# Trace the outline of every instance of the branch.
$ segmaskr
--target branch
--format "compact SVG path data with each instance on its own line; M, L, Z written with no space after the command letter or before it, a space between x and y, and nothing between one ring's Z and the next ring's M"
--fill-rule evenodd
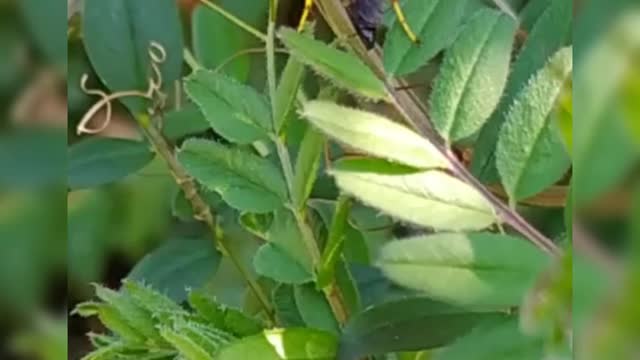
M527 222L523 217L500 200L479 181L473 176L444 143L441 137L432 128L426 110L418 98L411 91L399 92L394 89L402 85L402 81L395 79L388 79L383 66L379 49L373 53L368 52L356 32L346 11L339 0L318 0L326 20L339 39L344 39L353 51L386 83L387 91L391 99L392 105L408 125L435 145L438 149L450 162L456 175L480 192L492 205L501 219L525 237L540 249L554 256L561 256L561 251L557 245Z
M79 134L84 133L98 133L105 129L110 122L112 113L112 101L120 98L132 96L143 98L153 102L154 106L148 109L148 113L143 113L135 117L144 134L167 165L175 181L184 193L192 207L195 219L205 223L215 244L224 255L230 258L237 269L244 278L248 286L262 306L271 324L275 322L274 311L267 297L260 286L247 270L226 241L211 209L199 193L197 184L188 174L176 158L173 149L155 125L149 114L159 117L159 109L164 108L166 96L161 90L163 81L160 66L166 59L166 51L160 44L152 42L149 48L149 55L151 62L151 74L148 80L148 88L146 92L136 91L122 91L110 95L100 90L90 89L86 86L87 75L83 76L81 82L82 89L89 94L102 97L85 115L77 128ZM94 114L104 107L107 109L105 118L101 126L97 128L89 128L88 125Z

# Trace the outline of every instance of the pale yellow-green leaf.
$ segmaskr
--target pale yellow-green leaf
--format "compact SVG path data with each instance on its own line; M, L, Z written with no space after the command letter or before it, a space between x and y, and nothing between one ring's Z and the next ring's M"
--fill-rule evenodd
M380 115L374 113L341 106L330 102L312 101L305 104L302 115L322 131L331 137L346 145L360 150L372 155L418 168L424 169L433 168L449 168L449 163L433 144L411 130Z
M547 265L548 259L545 253L523 239L506 235L487 233L441 233L433 235L419 236L389 243L381 250L378 265L387 278L402 286L424 292L431 298L462 305L497 307L503 307L519 305L539 274Z
M483 229L491 225L496 219L492 207L479 192L467 184L441 171L434 170L409 173L377 172L351 168L342 164L336 164L336 169L331 172L341 190L359 199L365 203L399 219L420 225L434 228L438 230L451 230L458 231Z

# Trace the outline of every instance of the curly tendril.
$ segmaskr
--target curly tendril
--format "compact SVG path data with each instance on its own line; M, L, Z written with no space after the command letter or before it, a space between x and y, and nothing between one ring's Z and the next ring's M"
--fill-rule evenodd
M166 61L167 56L166 51L163 46L156 42L151 42L148 50L148 54L151 61L151 75L148 79L148 89L144 92L137 90L128 90L116 92L109 94L99 89L92 89L87 86L89 77L86 73L81 77L80 88L87 94L102 97L85 114L80 121L77 127L77 134L97 134L105 130L109 125L113 116L112 101L129 97L138 97L154 101L154 106L147 109L148 113L152 114L155 108L164 106L166 96L161 90L163 84L163 80L160 65ZM100 125L96 127L90 127L90 123L98 112L104 108L106 109L106 113Z

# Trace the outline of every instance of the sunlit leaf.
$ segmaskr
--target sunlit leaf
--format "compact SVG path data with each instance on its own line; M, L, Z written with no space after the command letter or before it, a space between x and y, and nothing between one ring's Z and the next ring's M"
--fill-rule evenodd
M305 104L302 115L326 134L346 145L366 152L373 155L419 168L448 168L449 164L442 154L438 152L435 146L428 141L409 129L382 116L374 113L345 107L333 103L320 101L312 101Z
M442 230L470 230L486 228L496 220L492 207L483 196L467 184L443 172L434 170L420 172L377 160L357 159L340 161L331 172L340 188L369 205L399 219L420 225Z
M382 249L378 263L385 275L398 284L413 289L422 291L431 297L458 304L494 306L518 306L524 298L525 293L548 262L544 253L523 239L510 236L488 233L459 234L455 233L442 233L434 235L421 236L390 243Z

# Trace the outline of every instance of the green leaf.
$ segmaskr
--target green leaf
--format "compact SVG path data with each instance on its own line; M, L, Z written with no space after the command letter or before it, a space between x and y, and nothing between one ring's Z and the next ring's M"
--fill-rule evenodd
M261 360L329 360L334 359L336 352L337 341L334 335L325 332L309 329L291 328L289 329L279 329L267 330L262 334L246 338L236 342L227 347L222 349L217 355L217 360L240 360L253 359L258 353Z
M303 80L305 72L305 65L299 61L295 57L291 56L288 60L282 73L277 89L275 103L276 113L274 117L275 124L274 127L276 133L280 133L285 127L287 120L294 107L298 92Z
M175 80L179 79L182 69L183 55L183 34L176 2L172 0L161 0L152 2L120 0L105 1L99 0L84 0L83 22L82 26L85 46L88 56L96 72L108 89L113 92L129 90L145 91L149 85L150 66L149 47L152 42L156 42L164 48L167 58L160 66L164 87L172 90ZM140 98L127 98L123 101L134 115L144 111L149 102Z
M409 129L388 119L374 113L343 107L334 103L319 101L311 101L304 105L302 116L306 118L314 125L331 137L346 145L366 152L373 155L419 168L449 168L449 163L433 144Z
M239 210L260 213L269 212L281 207L287 196L286 185L279 169L269 161L241 149L230 148L211 141L193 139L185 142L177 155L178 159L190 175L195 177L204 186L219 193L229 205Z
M186 197L183 190L177 188L173 197L171 207L172 215L185 222L192 221L196 218L196 214L194 213L193 206L190 201ZM199 193L207 205L212 209L217 209L224 204L221 198L217 193L203 189L199 189Z
M349 214L352 202L348 197L342 196L338 199L329 230L327 243L323 250L321 259L318 265L317 276L317 287L322 289L331 284L335 277L336 265L342 257L342 250L344 245L348 223Z
M515 201L534 195L555 182L564 174L569 164L569 160L550 122L551 116L561 91L572 71L572 48L568 47L561 50L551 59L547 66L534 77L529 82L516 97L506 117L506 121L499 134L496 152L496 165L505 188L511 199Z
M63 32L67 29L66 12L67 6L63 0L57 0L44 3L37 0L26 0L15 3L21 7L24 17L31 33L40 49L49 61L62 68L63 73L66 73L67 59L67 49L66 36Z
M281 208L275 212L273 223L267 235L268 241L276 245L278 249L284 252L292 259L299 263L307 273L312 274L314 267L308 254L308 252L302 240L303 235L298 226L297 221L292 212L287 209Z
M355 316L344 328L339 347L338 360L357 359L373 355L382 355L390 352L423 350L441 347L448 344L467 333L481 321L502 316L496 312L486 311L475 311L454 306L427 298L413 297L389 302L374 306Z
M252 234L262 239L267 239L269 229L273 222L273 213L267 213L263 214L247 213L246 212L241 214L239 218L239 222L244 228L246 230Z
M185 334L165 328L161 330L162 336L176 348L182 357L186 360L214 360L213 355L209 353L191 338Z
M523 335L519 330L517 317L494 320L490 320L477 327L467 336L462 338L452 345L446 348L435 357L436 360L465 360L469 359L480 360L538 360L544 358L543 353L544 346L543 342L538 339Z
M223 346L236 339L233 336L223 331L208 324L202 324L198 322L183 319L179 318L174 321L173 328L170 332L170 337L174 338L177 333L180 339L177 344L173 341L177 348L184 354L188 349L192 349L197 353L201 353L197 348L203 349L209 356L213 356ZM186 350L183 344L187 344Z
M132 270L127 277L131 280L144 282L178 302L186 300L188 288L200 288L213 277L220 263L221 255L209 241L201 240L173 240L167 242L144 257Z
M442 230L452 230L456 231L482 229L491 225L496 219L492 207L483 196L467 184L443 172L434 170L418 172L401 168L396 165L379 160L356 159L337 162L331 173L335 178L337 184L343 191L356 197L368 205L381 210L394 217L420 225Z
M123 291L121 288L121 292L127 291L126 292L138 306L145 308L148 312L152 313L155 319L157 319L159 323L166 324L172 322L176 316L184 316L188 314L181 306L165 295L145 285L126 279L123 282Z
M487 306L517 306L524 299L524 295L547 264L547 260L544 253L523 239L502 235L487 233L460 234L452 233L443 233L434 235L420 236L388 244L380 251L379 266L386 276L398 284L413 289L423 291L431 297L456 304Z
M117 181L138 171L151 162L155 155L150 151L149 144L137 141L112 138L96 137L76 143L69 148L68 185L71 189L79 189L99 186Z
M313 280L313 276L301 265L273 243L267 243L260 248L256 253L254 259L254 268L258 274L272 279L280 283L289 284L303 284Z
M295 172L293 182L293 197L297 208L302 209L310 195L316 180L318 176L318 172L320 167L322 151L325 144L325 137L320 133L311 127L308 127L305 135L303 139L296 159Z
M205 6L201 5L194 10L191 21L192 29L193 48L194 54L200 64L209 69L213 70L222 65L221 71L241 82L246 81L248 77L251 63L251 56L240 56L233 58L233 56L245 49L250 48L252 38L244 31L221 14ZM224 64L231 59L233 60L226 64ZM219 35L224 33L224 37Z
M353 314L358 313L362 307L362 300L358 285L350 267L350 263L342 259L336 264L336 273L335 271L336 284L342 293L342 297L347 308L347 314Z
M301 316L295 301L294 292L294 286L284 284L280 284L272 291L272 300L279 323L285 327L301 327L305 326L305 323Z
M296 304L302 318L308 327L326 331L335 334L339 334L339 326L333 314L332 310L323 293L315 289L313 284L299 285L294 287L294 295Z
M267 139L267 130L271 128L271 112L265 97L254 89L241 83L234 79L222 74L204 70L198 70L185 79L185 90L192 101L196 103L213 129L227 140L241 144L249 144L259 140Z
M201 133L209 129L210 126L196 105L192 103L188 103L181 109L172 111L166 114L163 120L163 124L162 129L165 136L171 140L177 140L189 135Z
M261 322L251 317L244 314L241 310L230 308L224 308L225 314L224 320L225 324L224 328L236 336L241 337L251 336L261 332L263 330L263 326Z
M395 22L386 39L384 49L384 65L387 72L392 75L403 75L414 71L423 65L451 43L455 39L467 5L467 0L452 1L448 0L408 0L403 6L403 11L406 15L408 24L422 42L418 45L412 43L404 31L399 21Z
M344 235L343 248L339 255L344 255L345 260L352 263L369 264L370 260L369 248L362 230L355 227L351 223L351 221L357 222L352 219L345 224ZM311 199L308 203L309 207L317 211L320 216L325 227L328 232L332 224L332 220L335 213L335 209L338 201L318 199ZM358 208L358 204L351 203L349 207L361 210L365 207ZM350 213L351 216L351 208Z
M257 320L243 313L242 311L222 305L211 296L201 291L194 291L189 294L189 304L196 312L199 318L212 327L234 335L240 337L254 335L262 331L262 324ZM230 334L225 337L230 340Z
M130 325L125 319L123 315L112 306L104 304L99 306L98 311L98 317L101 323L107 328L128 342L134 343L143 343L145 339L144 335Z
M296 59L309 66L320 75L329 79L339 87L365 97L375 100L387 100L387 92L384 83L358 58L353 54L338 50L322 42L288 28L282 28L277 34Z
M528 17L529 12L536 12L535 20L529 28L524 29L529 31L527 38L512 68L503 97L492 117L483 128L474 148L474 154L471 171L481 180L488 183L499 181L498 174L495 164L495 152L499 131L505 120L506 114L513 102L515 97L534 75L547 64L550 58L560 49L565 46L568 35L572 27L572 2L562 1L547 1L544 10L540 13L539 5L535 2L530 2L523 12L523 17ZM563 146L559 138L555 141L561 146Z
M96 294L98 298L118 312L124 322L130 326L134 330L143 336L147 339L160 340L161 338L156 328L152 313L136 303L131 296L125 292L117 292L107 288L97 285L96 288Z
M440 134L450 142L459 141L472 135L478 131L494 111L499 102L507 80L513 40L517 26L513 19L494 10L485 9L478 12L466 26L463 32L450 49L448 50L431 98L431 117Z
M225 325L224 321L225 311L223 307L211 297L207 295L201 290L190 291L188 295L188 300L189 304L201 318L202 318L210 325L223 329Z

